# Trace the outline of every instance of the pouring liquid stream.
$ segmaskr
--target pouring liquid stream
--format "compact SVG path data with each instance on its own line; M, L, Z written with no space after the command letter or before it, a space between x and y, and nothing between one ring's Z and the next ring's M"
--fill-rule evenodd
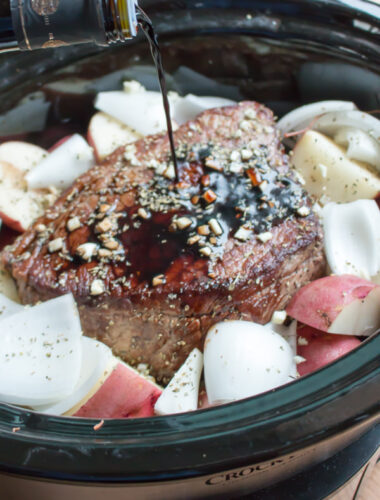
M162 59L157 37L150 19L140 7L136 6L138 23L145 35L149 43L151 52L156 68L163 100L163 103L166 119L172 159L175 171L175 177L178 182L179 180L177 159L176 157L172 123L170 112L170 106L167 94L166 80L162 62Z

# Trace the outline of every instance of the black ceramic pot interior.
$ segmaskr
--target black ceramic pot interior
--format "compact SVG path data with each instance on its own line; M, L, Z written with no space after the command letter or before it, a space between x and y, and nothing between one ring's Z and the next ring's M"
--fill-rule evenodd
M238 100L256 100L269 106L279 117L299 104L326 99L353 100L363 111L380 109L380 78L378 70L379 55L376 51L376 32L372 38L373 27L358 14L358 20L342 14L333 17L330 10L323 11L320 4L327 2L288 2L281 6L281 2L269 2L264 14L260 2L210 2L202 4L204 8L195 9L193 2L180 2L177 6L171 2L144 2L155 20L159 33L169 88L182 94L217 95ZM18 106L19 100L30 94L36 99L34 112L38 113L38 102L48 118L42 131L29 133L25 138L49 148L55 141L73 132L85 133L90 117L94 113L93 100L98 91L120 89L124 79L137 79L149 89L159 90L158 83L147 44L141 33L136 41L128 42L126 46L100 51L91 45L7 56L2 68L3 81L0 114ZM15 116L10 123L9 115L0 116L0 137L22 134L30 129L30 123L33 117ZM171 15L165 15L166 9L172 8ZM342 2L329 2L333 5Z

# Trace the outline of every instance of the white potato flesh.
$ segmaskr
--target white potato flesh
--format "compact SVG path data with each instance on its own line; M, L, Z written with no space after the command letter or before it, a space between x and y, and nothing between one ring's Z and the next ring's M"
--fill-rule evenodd
M0 162L4 161L11 164L22 172L26 173L31 170L41 162L48 154L46 150L35 145L21 141L9 141L0 145Z
M351 274L335 275L336 274L315 280L300 288L292 298L286 309L289 316L303 323L323 332L360 336L367 336L372 334L380 328L380 287L372 282Z
M344 308L333 322L328 330L329 333L338 334L353 334L354 331L358 335L369 336L378 331L380 327L380 287L376 287L368 293L364 299L353 301Z
M44 195L36 191L32 190L28 191L24 176L22 172L12 165L4 162L0 162L0 216L5 224L18 231L23 231L28 228L33 221L43 213L44 207Z
M106 113L98 112L92 118L89 125L88 134L88 141L94 148L97 159L101 161L113 152L119 147L133 142L142 137L141 135L126 125Z

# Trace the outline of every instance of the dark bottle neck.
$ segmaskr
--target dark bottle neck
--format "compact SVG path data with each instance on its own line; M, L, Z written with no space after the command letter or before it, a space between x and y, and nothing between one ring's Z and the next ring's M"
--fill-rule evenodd
M114 42L122 42L136 35L136 21L135 4L133 0L10 0L6 2L0 1L0 12L4 13L0 22L7 19L7 13L11 12L12 23L8 26L4 26L7 33L0 42L15 43L22 50L28 50L84 43L94 43L105 46Z

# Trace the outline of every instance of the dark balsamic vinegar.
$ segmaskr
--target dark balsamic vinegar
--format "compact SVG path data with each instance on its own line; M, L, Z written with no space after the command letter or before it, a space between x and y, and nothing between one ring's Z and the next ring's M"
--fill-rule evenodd
M145 35L149 43L152 55L156 68L161 91L166 118L168 135L170 144L172 159L175 168L176 180L179 181L178 168L176 156L171 117L170 112L170 106L167 94L166 80L162 62L162 59L157 37L154 28L150 19L144 11L138 6L136 6L138 23Z

